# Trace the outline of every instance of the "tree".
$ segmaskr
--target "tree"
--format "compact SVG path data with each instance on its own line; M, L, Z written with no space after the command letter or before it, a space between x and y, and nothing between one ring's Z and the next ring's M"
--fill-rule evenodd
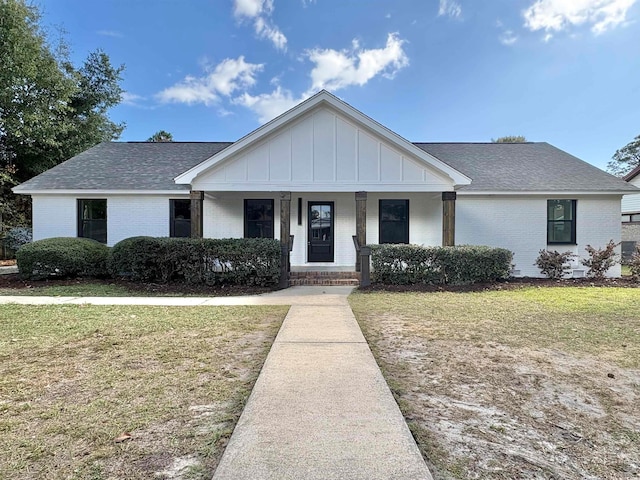
M20 153L41 151L40 155L49 148L57 148L56 136L60 118L64 117L69 108L66 101L75 89L73 82L60 67L57 59L52 52L38 23L40 19L37 9L17 0L0 0L0 57L2 61L0 65L0 158L3 162L3 166L19 164L24 160L20 157Z
M147 142L172 142L173 138L172 134L163 130L160 130L147 139Z
M117 139L124 128L124 124L116 124L108 118L107 111L119 103L122 92L120 84L123 66L114 68L106 54L99 50L90 54L80 68L76 69L68 58L68 47L63 38L58 39L54 49L40 24L40 11L23 0L0 0L0 108L0 172L3 176L3 184L19 183L50 168L100 142ZM20 203L4 188L0 193L0 203L6 212Z
M628 173L640 164L640 135L638 135L629 143L624 147L616 151L607 165L607 171L614 175L622 177Z
M122 91L119 84L123 67L114 68L106 54L101 51L91 53L80 68L76 69L67 58L68 47L62 37L53 49L40 25L40 14L36 7L28 4L23 0L0 0L0 91L0 160L3 165L14 165L17 181L23 181L40 173L102 141L117 139L125 125L113 123L107 116L107 110L119 103Z
M491 141L494 143L526 143L527 139L523 136L517 135L519 136L506 136L495 139L492 138Z

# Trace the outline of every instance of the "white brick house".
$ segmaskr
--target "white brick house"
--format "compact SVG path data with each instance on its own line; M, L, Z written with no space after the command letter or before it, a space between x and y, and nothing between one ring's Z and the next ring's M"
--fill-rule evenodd
M227 237L268 236L288 244L287 236L294 235L290 260L292 269L354 270L357 255L352 237L356 235L361 243L410 243L428 245L472 244L505 247L514 252L514 274L529 276L540 275L533 263L540 249L570 250L583 256L587 243L599 248L612 239L620 242L620 203L622 195L636 188L546 143L497 144L493 143L411 143L324 90L236 142L102 143L14 188L15 193L32 195L34 240L57 236L89 236L112 245L125 238L137 235ZM619 265L608 273L613 276L620 275Z

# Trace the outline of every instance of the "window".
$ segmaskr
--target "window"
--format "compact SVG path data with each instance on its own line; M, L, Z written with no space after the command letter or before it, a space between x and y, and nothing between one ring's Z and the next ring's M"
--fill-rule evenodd
M625 223L635 223L640 222L640 214L636 213L632 213L634 214L630 214L622 215L622 222Z
M547 200L548 217L547 244L576 244L576 200Z
M188 199L174 199L170 201L170 237L191 237L191 211L190 213L191 201Z
M400 243L409 244L409 200L379 200L379 244L389 243L396 244Z
M274 201L271 199L246 199L244 204L245 222L245 230L244 234L245 238L274 238Z
M78 199L78 237L89 238L96 240L102 243L107 243L107 199Z

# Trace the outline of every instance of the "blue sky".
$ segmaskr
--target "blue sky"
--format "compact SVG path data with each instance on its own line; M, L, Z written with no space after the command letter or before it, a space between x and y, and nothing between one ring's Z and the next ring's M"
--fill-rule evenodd
M45 0L40 3L45 26L64 28L76 64L97 48L103 49L115 64L125 64L123 87L126 91L122 104L111 111L111 118L128 124L120 140L144 140L160 129L170 131L177 141L234 141L323 87L410 141L486 141L505 135L525 135L530 141L547 141L603 169L613 153L640 133L640 0L275 0Z

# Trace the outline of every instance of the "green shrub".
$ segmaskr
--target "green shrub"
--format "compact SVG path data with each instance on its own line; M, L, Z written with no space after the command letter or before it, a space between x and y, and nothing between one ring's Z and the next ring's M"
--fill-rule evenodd
M103 277L108 275L107 268L107 261L110 247L90 239L58 237L40 240L23 245L16 253L17 264L21 275L26 278L34 280L55 277L61 278L81 276L96 277Z
M576 257L576 255L569 251L563 252L544 250L540 250L534 265L538 267L544 275L551 279L560 279L570 272L571 268L569 262L571 259Z
M633 279L636 281L640 281L640 244L635 249L628 264L629 265L629 269Z
M109 271L113 276L129 278L134 281L147 282L168 281L163 274L163 269L167 269L166 263L166 258L165 239L152 237L139 236L125 239L119 242L112 248L108 263Z
M372 245L372 280L377 283L394 284L398 285L422 283L427 284L449 284L456 285L491 282L509 277L513 253L505 249L481 246L433 247L425 247L414 245Z
M223 284L268 286L277 284L280 276L280 248L278 240L268 239L199 239L177 238L133 237L122 241L113 247L109 264L112 275L129 278L134 281L155 282L182 281L192 284L218 285Z
M271 239L202 239L190 242L189 250L176 257L176 269L187 283L214 285L223 284L268 286L277 285L280 275L280 246L279 241Z
M24 245L32 242L32 229L28 227L14 227L9 229L5 235L4 239L6 246L15 251Z
M603 279L610 268L618 263L618 257L614 249L620 244L610 240L606 246L602 249L594 249L591 245L587 245L584 249L588 251L589 258L581 260L581 264L588 267L587 276L592 278Z

